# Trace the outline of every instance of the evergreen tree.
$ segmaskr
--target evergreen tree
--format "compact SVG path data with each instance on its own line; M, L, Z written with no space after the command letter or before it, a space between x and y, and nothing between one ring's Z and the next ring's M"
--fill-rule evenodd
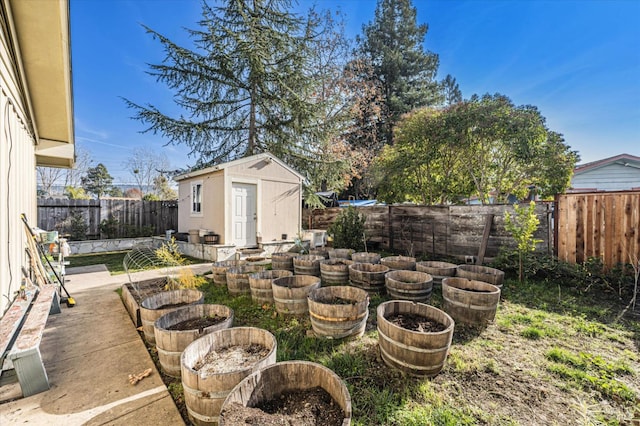
M113 179L105 166L101 162L95 167L87 169L87 174L83 177L81 179L82 186L87 193L96 195L99 200L103 195L108 194L112 191L112 185Z
M162 134L175 144L186 144L199 159L200 166L266 151L287 152L289 145L305 128L314 113L314 105L309 100L310 81L306 72L309 42L315 35L312 20L305 20L287 10L291 5L290 0L226 0L221 7L211 7L204 1L199 29L187 30L194 44L194 50L178 45L150 28L145 29L163 45L166 56L161 64L151 65L150 73L175 93L176 104L183 110L179 116L170 116L152 105L143 106L127 100L128 105L136 110L135 118L148 125L147 131Z
M462 93L457 82L455 78L454 78L449 74L442 80L441 84L443 93L444 106L449 106L463 101Z
M439 104L442 96L439 85L435 79L439 63L438 55L424 50L423 44L428 28L426 24L418 25L416 19L416 9L412 5L411 0L379 0L376 8L374 20L363 27L364 36L358 39L360 54L369 59L373 65L376 74L383 85L387 116L381 122L387 143L391 143L393 126L401 115L419 107Z

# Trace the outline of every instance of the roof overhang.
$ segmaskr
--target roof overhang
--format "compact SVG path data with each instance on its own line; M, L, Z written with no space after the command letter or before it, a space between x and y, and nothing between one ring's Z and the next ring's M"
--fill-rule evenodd
M69 0L6 0L10 9L17 42L18 65L25 81L25 96L33 121L33 129L36 141L36 162L37 166L73 168L75 158L72 89Z

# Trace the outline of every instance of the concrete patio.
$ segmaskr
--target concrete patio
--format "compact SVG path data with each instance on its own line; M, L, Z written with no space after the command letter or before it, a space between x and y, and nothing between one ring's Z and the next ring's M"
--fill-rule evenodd
M0 424L95 425L137 425L184 424L182 419L142 340L115 290L129 280L126 274L111 276L103 265L82 268L68 268L66 286L77 303L72 309L62 304L62 313L49 316L40 348L50 384L50 390L26 398L0 403ZM0 385L0 402L21 396L19 383ZM140 373L151 367L152 373L134 386L129 383L128 374ZM134 280L143 280L163 275L162 269L133 274ZM211 263L191 266L197 274L210 270Z

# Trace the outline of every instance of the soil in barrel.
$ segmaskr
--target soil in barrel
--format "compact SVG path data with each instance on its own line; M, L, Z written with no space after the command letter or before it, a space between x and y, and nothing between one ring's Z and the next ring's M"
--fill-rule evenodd
M315 300L317 303L335 305L356 305L358 302L354 300L347 299L336 296L331 296L327 297L321 297Z
M137 282L135 284L127 283L126 285L129 291L138 305L146 298L164 291L167 285L167 278L155 278L153 279Z
M440 332L445 330L446 326L441 323L416 314L393 314L385 317L388 321L400 327L411 331L422 332Z
M256 407L245 407L237 403L231 404L225 410L224 419L226 424L233 424L269 426L283 425L310 426L341 426L345 417L341 408L323 388L317 387L311 389L284 393L278 397L260 404Z
M487 290L486 290L471 288L458 287L459 290L462 290L470 292L479 293L491 293L491 291Z
M206 356L195 363L193 369L204 375L226 373L243 369L248 368L263 359L269 354L270 350L266 347L256 343L248 345L236 345L209 351Z
M154 309L157 310L170 309L177 308L188 305L191 303L189 302L177 302L179 303L166 304L159 306L156 308Z
M196 330L202 331L203 329L225 321L228 317L213 315L215 316L207 316L196 318L189 319L175 324L165 329L173 331Z

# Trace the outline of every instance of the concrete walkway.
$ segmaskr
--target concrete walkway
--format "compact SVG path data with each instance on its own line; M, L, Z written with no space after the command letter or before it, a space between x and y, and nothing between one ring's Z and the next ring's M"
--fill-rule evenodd
M184 423L142 340L115 290L128 280L127 274L111 276L105 267L88 267L88 269L68 268L66 286L76 303L75 307L69 308L63 303L61 314L49 316L40 348L50 384L50 390L25 398L0 404L0 425L18 424L47 425L178 425ZM129 374L139 373L151 367L152 373L137 384L132 386L128 380ZM134 280L142 280L163 275L163 270L134 273ZM211 264L193 265L194 272L200 273L210 270Z

